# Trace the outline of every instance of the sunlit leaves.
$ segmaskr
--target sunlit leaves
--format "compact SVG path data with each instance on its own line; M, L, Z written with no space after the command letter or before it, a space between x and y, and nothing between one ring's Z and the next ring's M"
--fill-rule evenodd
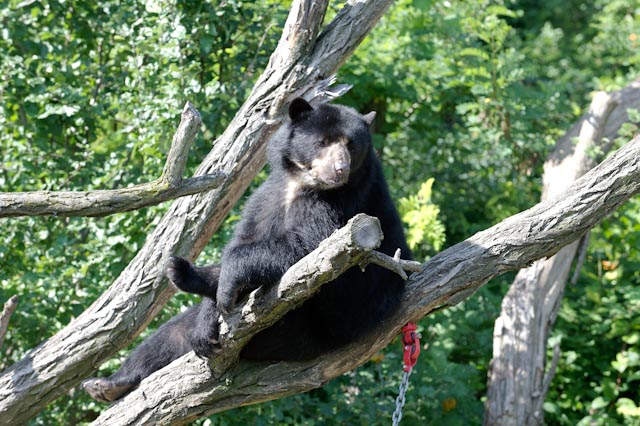
M431 178L422 184L417 194L401 198L398 202L398 208L402 219L406 226L406 231L407 243L416 256L423 258L428 253L433 253L440 250L445 239L445 228L438 216L440 208L432 202L432 187L435 179Z

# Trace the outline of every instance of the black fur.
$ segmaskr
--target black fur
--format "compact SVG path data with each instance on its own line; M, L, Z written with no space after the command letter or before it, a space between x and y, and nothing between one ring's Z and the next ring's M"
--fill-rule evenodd
M366 213L380 219L384 235L381 251L392 256L399 247L406 259L410 257L398 215L389 195L380 164L374 153L368 126L375 115L362 116L351 108L335 105L324 105L314 109L303 99L295 99L289 107L290 120L273 136L268 148L270 175L248 200L232 239L223 252L221 265L195 267L186 260L172 257L167 267L167 275L181 290L205 296L202 303L173 318L132 353L118 372L108 378L87 380L84 386L94 398L105 401L117 399L151 373L192 349L200 356L213 356L217 350L218 316L227 312L250 291L262 286L274 285L288 268L318 246L320 242L358 213ZM256 335L242 351L241 358L255 360L300 360L313 358L348 343L372 328L393 311L402 295L404 284L398 276L388 270L371 265L364 272L354 267L334 281L323 286L319 293L271 327Z

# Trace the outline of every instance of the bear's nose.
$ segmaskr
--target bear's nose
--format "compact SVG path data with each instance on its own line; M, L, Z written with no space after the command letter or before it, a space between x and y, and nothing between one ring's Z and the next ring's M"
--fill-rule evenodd
M334 163L334 169L336 173L339 177L347 177L350 171L350 167L349 163L345 162L338 162Z

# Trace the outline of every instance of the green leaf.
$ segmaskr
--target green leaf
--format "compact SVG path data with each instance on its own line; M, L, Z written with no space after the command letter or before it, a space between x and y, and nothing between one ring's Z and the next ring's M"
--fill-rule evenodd
M591 409L594 410L600 410L607 407L609 405L609 401L605 400L602 396L597 396L591 403Z
M518 15L517 13L513 11L502 5L491 5L486 8L486 13L489 15L493 15L504 16L512 18L516 18Z
M52 115L59 115L63 116L70 117L76 114L80 109L80 107L75 105L52 105L48 104L44 106L46 111L36 117L39 119L43 119L48 117Z
M634 402L634 401L628 398L619 398L616 403L616 411L620 414L627 416L636 417L640 417L640 408Z

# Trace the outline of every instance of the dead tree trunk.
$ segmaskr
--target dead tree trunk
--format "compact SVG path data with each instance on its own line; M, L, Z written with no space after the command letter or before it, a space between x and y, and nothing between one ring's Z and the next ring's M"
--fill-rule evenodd
M330 90L316 92L352 53L390 5L391 0L351 0L320 33L329 0L295 0L293 4L278 46L248 99L198 169L197 176L222 172L224 176L221 186L212 192L182 198L174 203L140 251L105 293L82 314L57 334L29 352L25 357L0 375L0 425L20 425L34 416L48 404L97 370L98 366L137 336L174 292L162 273L167 256L174 254L195 259L264 163L266 141L281 119L283 106L293 97L305 94L316 101L331 94Z
M174 425L239 406L261 402L320 387L333 378L362 364L392 340L407 321L415 321L441 307L454 305L468 297L493 277L531 264L534 260L553 255L564 246L578 239L592 227L640 190L640 136L578 180L557 198L541 203L494 226L438 254L425 264L422 271L411 276L399 310L370 334L339 350L309 362L245 363L231 363L224 359L213 359L210 366L191 352L145 379L138 388L104 412L92 425ZM326 270L317 267L310 273L304 265L318 265L321 259L339 259L332 252L336 244L324 242L317 251L304 258L288 272L280 284L289 292L297 287L295 299L278 302L290 305L309 295L313 288L306 287L309 279L317 280ZM269 316L269 321L276 321L271 309L253 309L252 302L238 308L232 317L244 322L243 317L257 325ZM225 334L224 348L234 354L255 329L249 327L236 336L234 332ZM285 290L280 288L262 293L258 299L261 307L271 303ZM343 258L334 265L339 269L360 261L352 256L350 261Z
M546 373L547 339L556 318L567 280L579 243L575 241L562 249L552 257L534 262L530 267L520 270L502 303L501 313L495 323L492 359L488 376L488 389L485 407L484 424L494 426L533 426L542 425L544 419L542 406L559 356L559 348L555 348L551 365ZM626 120L626 109L640 105L640 81L636 81L628 87L611 95L601 92L595 96L588 113L559 141L544 167L542 202L556 198L573 182L595 165L594 148L606 153L619 128Z

